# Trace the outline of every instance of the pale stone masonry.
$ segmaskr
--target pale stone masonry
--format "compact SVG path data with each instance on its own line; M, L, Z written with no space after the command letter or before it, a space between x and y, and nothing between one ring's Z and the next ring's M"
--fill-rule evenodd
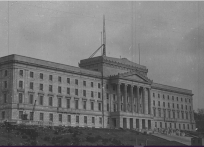
M146 67L130 61L125 58L115 58L104 56L100 56L92 58L81 60L78 67L71 66L17 55L10 55L5 57L0 58L0 120L6 120L18 122L22 120L22 114L27 114L30 122L41 124L50 124L54 125L99 127L112 128L119 127L132 129L137 128L141 129L144 128L175 128L185 130L195 130L195 123L193 113L193 96L192 91L165 85L155 83L147 77L148 70Z

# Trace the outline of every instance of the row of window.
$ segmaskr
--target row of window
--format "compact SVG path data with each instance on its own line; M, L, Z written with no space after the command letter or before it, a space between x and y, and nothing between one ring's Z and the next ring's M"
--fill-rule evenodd
M163 93L163 99L165 99L165 95ZM179 101L179 99L180 98L176 97L176 100ZM184 98L186 103L187 103L187 98ZM191 103L191 101L192 100L188 99L189 103ZM169 95L167 96L168 100L170 99ZM172 96L172 100L174 101L174 96ZM153 93L153 97L155 97L155 93ZM160 94L158 94L158 98L160 98ZM180 99L181 101L182 102L183 102L183 98Z
M39 77L42 81L44 77L44 74L42 73L41 74L40 72ZM19 74L22 78L23 76L23 70L19 70ZM34 78L34 72L31 71L30 74L30 78ZM53 81L53 75L49 75L49 81ZM58 76L58 82L62 83L60 82L62 82L62 77L60 76ZM67 78L67 84L70 84L70 78ZM75 84L78 85L79 81L78 83L78 79L75 79ZM87 83L88 82L84 81L83 82L83 86L87 86L86 82ZM94 83L92 82L90 82L90 86L93 87L94 87ZM101 88L101 84L99 82L98 84L98 88Z
M172 103L172 108L175 108L174 103ZM155 100L153 100L153 106L155 106ZM158 101L158 105L160 108L161 104L160 106L160 101ZM165 102L163 102L163 107L165 107ZM170 103L168 103L168 108L170 108ZM177 109L179 109L179 104L177 104ZM183 105L181 103L181 109L183 109ZM186 111L187 109L188 106L186 105L185 104ZM189 109L191 112L191 106L189 106Z
M43 95L39 95L39 99L38 104L40 105L44 105L44 97ZM34 102L34 96L33 94L29 94L29 104L33 104ZM71 108L71 101L70 99L66 99L66 108L69 108L67 109ZM53 97L49 97L48 100L48 104L49 106L53 106ZM74 100L75 105L75 109L79 109L79 100L77 99ZM21 93L19 93L19 103L22 104L23 102L23 94ZM62 107L62 98L58 98L58 102L57 105L58 107ZM85 109L86 111L87 107L87 101L84 100L83 103L83 109ZM90 103L90 109L93 110L94 110L94 103L92 100ZM101 111L102 111L102 106L101 102L98 102L98 110Z
M169 127L172 128L173 127L172 124L174 124L174 128L177 129L176 123L169 123ZM162 128L163 128L162 122L159 122L160 126L159 127ZM189 130L190 129L190 125L188 123L187 125L187 129ZM155 124L155 128L157 128L158 126L156 121ZM183 124L183 128L185 131L186 126L185 128L185 124ZM181 129L181 125L180 123L178 129ZM166 122L164 127L167 128L167 124ZM191 126L192 128L193 130L193 125Z
M172 114L172 118L171 115L171 111L168 111L168 117L167 117L166 112L166 110L163 110L163 116L164 118L171 118L175 119L176 118L175 113L176 115L176 112L173 111ZM192 118L192 114L187 112L186 113L186 119L188 120L190 116L190 121ZM158 117L162 117L161 112L160 108L159 110L158 108ZM156 114L156 109L153 109L153 114L156 118L157 115ZM185 119L184 116L184 112L181 112L181 119ZM177 116L178 119L180 119L180 112L177 112Z

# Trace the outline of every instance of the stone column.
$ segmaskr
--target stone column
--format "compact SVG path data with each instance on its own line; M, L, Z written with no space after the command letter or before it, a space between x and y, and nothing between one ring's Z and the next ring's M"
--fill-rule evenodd
M137 86L137 94L136 92L137 96L137 113L140 113L140 105L139 92L139 88L141 87Z
M149 100L148 96L149 96L148 92L148 88L145 88L144 91L145 94L144 99L145 105L144 103L145 114L149 114L149 111L148 113L149 109Z
M120 83L118 83L117 86L117 95L118 105L117 110L120 111L121 111L121 96L120 87Z
M146 108L145 104L146 105L145 100L146 93L145 95L145 93L146 89L147 88L143 87L143 91L142 102L142 108L143 112L141 113L145 114L145 106Z
M149 87L148 98L148 114L152 115L150 114L152 114L151 109L151 94L150 89Z
M134 86L132 84L130 87L130 93L131 97L130 95L131 99L131 112L134 112L134 101L133 90Z
M127 112L127 85L125 83L124 88L124 112Z

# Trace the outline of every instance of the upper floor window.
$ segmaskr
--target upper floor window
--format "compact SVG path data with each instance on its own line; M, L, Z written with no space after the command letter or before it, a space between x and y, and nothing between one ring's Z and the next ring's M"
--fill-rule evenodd
M23 94L21 93L18 94L19 98L19 103L23 103Z
M53 122L53 114L51 112L49 115L49 121Z
M52 85L49 85L49 92L52 92L53 90Z
M168 101L169 99L169 94L168 96Z
M7 103L7 93L5 93L3 94L4 98L4 103Z
M30 72L30 78L33 78L34 76L34 72Z
M98 83L98 88L100 88L100 83Z
M158 101L158 106L160 106L160 101Z
M75 109L78 109L78 100L75 100Z
M86 90L83 90L83 96L86 97Z
M67 83L70 84L70 78L67 78Z
M91 87L93 87L93 82L91 82Z
M174 102L172 105L174 109Z
M186 108L187 111L187 105L185 106Z
M23 76L23 70L20 70L19 73L20 76Z
M92 90L91 92L91 96L93 99L94 95L94 92Z
M83 86L86 86L86 81L83 81Z
M43 84L40 84L40 90L43 91Z
M172 96L172 100L174 101L174 96Z
M30 89L33 90L33 82L30 82Z
M40 113L40 120L43 121L44 119L44 113Z
M70 106L70 99L67 99L67 107L69 110Z
M158 98L160 98L160 94L158 94Z
M75 89L75 95L79 96L78 95L78 89Z
M170 103L168 103L168 108L170 108Z
M182 97L181 100L182 101L183 101Z
M40 73L40 79L43 79L43 73Z
M53 76L51 75L49 75L49 81L52 81L53 80Z
M7 81L4 81L4 88L7 88Z
M163 102L163 107L165 107L165 102Z
M8 74L8 71L6 69L4 72L4 73L5 78Z
M84 123L87 124L87 116L84 116Z
M39 105L43 105L44 100L43 95L40 95L39 98Z
M98 98L101 98L101 94L102 93L98 92Z
M62 99L60 98L58 98L58 107L62 107Z
M106 97L107 95L107 99L109 99L109 94L107 92Z
M58 77L58 82L61 82L61 76Z
M49 106L53 106L53 98L51 97L49 97Z
M106 89L108 89L108 84L106 84Z
M23 81L19 81L19 88L23 88Z
M165 97L165 95L163 95L163 100Z
M94 110L94 102L91 102L91 110Z
M155 97L155 93L153 93L153 97Z
M189 100L189 104L191 102L190 98Z
M61 86L58 86L58 93L59 93L63 92L61 90Z
M67 94L70 94L70 88L67 88Z
M178 102L178 98L177 96L177 100Z
M101 103L98 103L98 110L101 111Z
M179 109L179 104L177 104L177 108Z
M75 84L78 85L78 79L75 79Z
M32 104L33 104L33 94L30 94L29 97L29 103Z

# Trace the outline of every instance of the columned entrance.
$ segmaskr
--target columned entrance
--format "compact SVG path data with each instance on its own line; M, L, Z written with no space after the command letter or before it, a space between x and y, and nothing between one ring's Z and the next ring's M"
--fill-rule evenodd
M145 119L142 119L142 129L145 129Z
M130 129L133 129L133 118L130 118Z
M127 126L127 119L125 118L123 118L123 128L125 128L126 130Z

